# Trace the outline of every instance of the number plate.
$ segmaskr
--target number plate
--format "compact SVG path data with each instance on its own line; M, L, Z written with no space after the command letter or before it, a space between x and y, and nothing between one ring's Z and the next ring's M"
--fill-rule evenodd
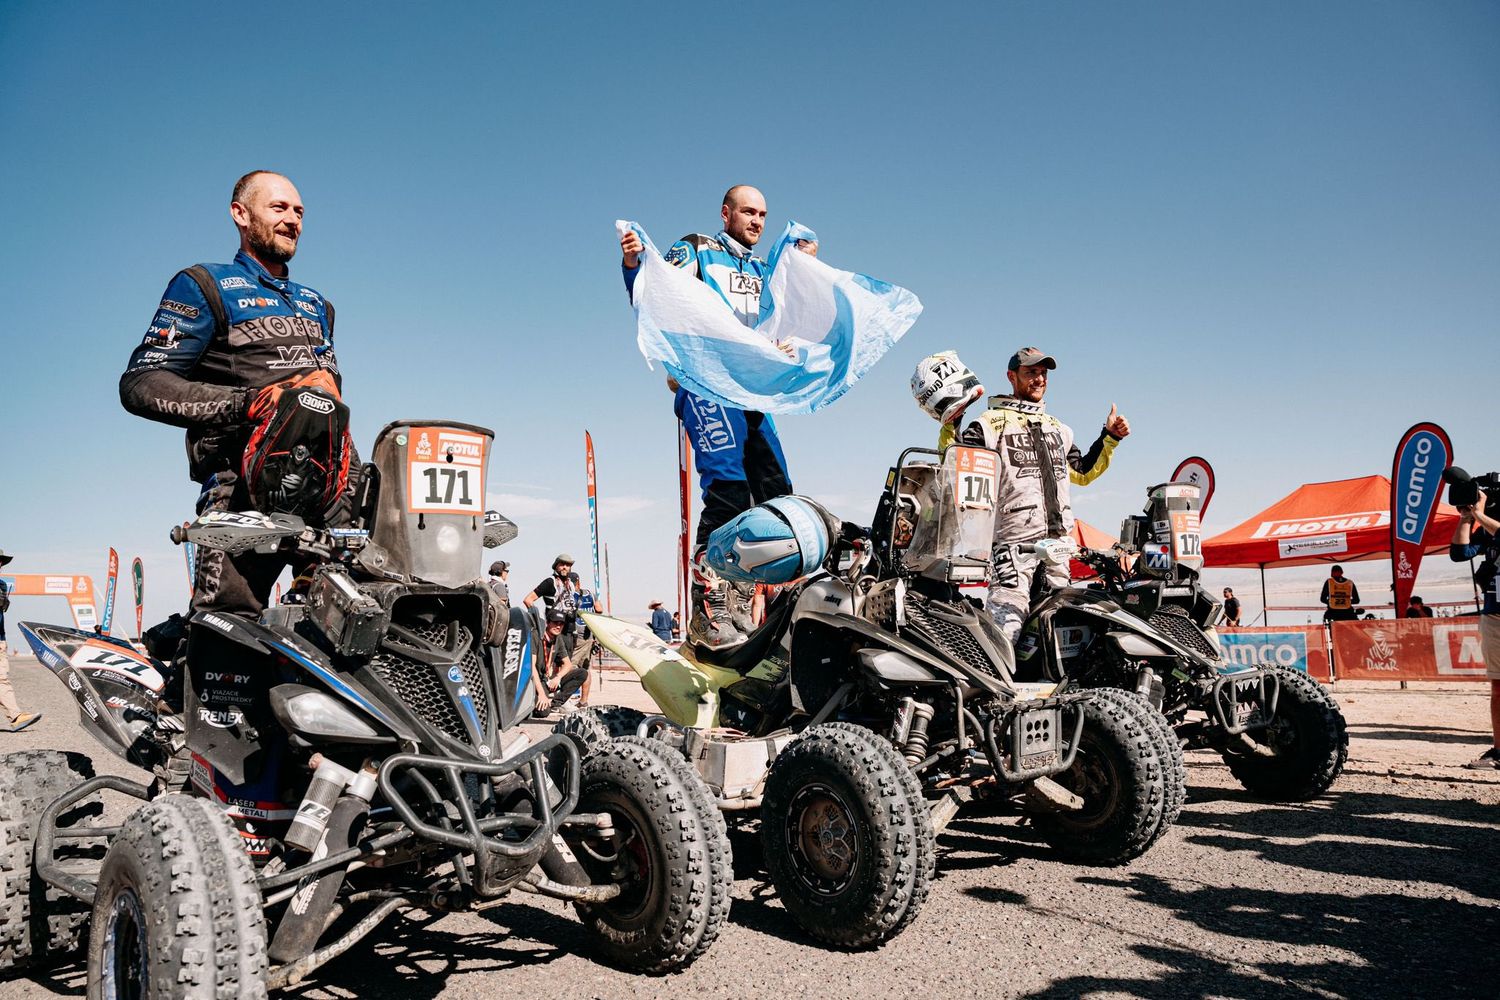
M956 472L955 499L959 510L968 509L990 510L994 505L996 492L997 468L995 453L982 449L966 447L956 447Z
M481 516L484 512L485 437L475 433L439 427L419 427L410 429L407 447L408 480L407 485L408 511L412 513L435 514L439 513Z
M1197 511L1174 511L1170 513L1172 554L1177 563L1196 569L1202 566L1200 517Z

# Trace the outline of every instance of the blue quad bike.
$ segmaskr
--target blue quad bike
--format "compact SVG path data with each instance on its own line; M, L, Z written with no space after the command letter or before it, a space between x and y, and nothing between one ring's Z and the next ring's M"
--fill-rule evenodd
M302 602L271 607L258 620L200 611L177 630L157 629L147 653L122 640L34 622L19 626L37 656L75 695L83 729L112 753L156 776L149 782L95 773L88 755L72 750L27 751L0 756L0 974L54 965L85 947L91 998L254 998L299 982L406 907L438 912L484 909L520 890L573 902L605 962L657 974L685 967L709 948L727 913L732 869L724 822L702 783L680 754L654 740L620 738L582 758L574 739L556 734L532 742L518 724L531 714L537 637L526 614L498 603L477 575L483 548L514 538L515 524L480 507L492 431L461 423L407 420L382 429L363 479L352 528L320 530L286 514L208 512L173 536L227 557L249 552L286 557L311 579ZM105 822L101 792L140 802L117 826Z

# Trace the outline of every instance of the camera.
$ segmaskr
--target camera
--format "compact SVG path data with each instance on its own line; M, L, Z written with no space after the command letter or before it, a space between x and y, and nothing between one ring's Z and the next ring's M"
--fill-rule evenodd
M1458 466L1451 466L1443 471L1442 477L1448 484L1448 502L1456 507L1477 506L1483 497L1486 513L1492 516L1500 506L1500 473L1492 472L1472 476Z

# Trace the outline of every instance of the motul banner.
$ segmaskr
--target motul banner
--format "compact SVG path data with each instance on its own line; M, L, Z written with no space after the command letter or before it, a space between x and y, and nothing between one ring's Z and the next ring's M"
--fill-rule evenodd
M137 628L135 633L138 638L142 635L143 627L144 573L142 559L135 557L132 564L132 577Z
M119 558L115 549L111 547L108 554L106 589L102 619L100 627L104 634L111 634L114 607L116 595L119 566Z
M1342 621L1332 623L1332 642L1337 675L1340 680L1412 680L1445 681L1484 680L1485 664L1480 642L1480 619L1476 617L1450 619L1426 618Z
M1435 423L1414 424L1401 438L1394 456L1391 479L1390 526L1394 604L1398 615L1406 608L1423 557L1425 533L1442 491L1441 473L1452 461L1452 446L1446 432Z
M585 431L587 501L589 513L593 568L594 592L596 601L602 601L603 590L601 586L596 473L594 449L590 433Z
M1201 492L1201 505L1199 513L1200 519L1205 515L1215 487L1215 480L1212 468L1206 459L1194 456L1183 460L1178 466L1171 477L1171 482L1187 482L1199 487Z
M1304 626L1229 628L1219 630L1220 643L1226 662L1235 666L1279 666L1300 670L1321 681L1331 681L1330 658L1327 630L1322 625Z

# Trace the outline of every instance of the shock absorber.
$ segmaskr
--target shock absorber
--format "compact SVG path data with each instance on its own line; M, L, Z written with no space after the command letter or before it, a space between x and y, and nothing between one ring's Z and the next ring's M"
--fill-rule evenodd
M903 750L903 756L910 765L914 767L926 758L929 744L928 727L935 713L931 705L918 701L912 701L912 717L907 738Z

